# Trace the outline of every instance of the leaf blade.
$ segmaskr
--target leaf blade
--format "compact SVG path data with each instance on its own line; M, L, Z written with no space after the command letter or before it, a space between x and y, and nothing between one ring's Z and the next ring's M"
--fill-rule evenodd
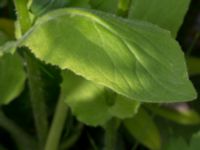
M28 46L37 57L49 63L57 65L63 69L69 69L85 78L94 82L105 86L126 97L140 101L151 102L170 102L191 100L195 98L196 94L194 89L188 78L186 67L184 60L183 54L177 42L172 38L168 32L154 25L136 21L128 21L108 14L82 9L61 9L48 14L39 20L37 24L27 33L22 41L24 45Z
M132 19L136 19L143 20L159 25L159 26L168 30L172 32L173 37L176 37L176 35L183 21L185 15L189 7L190 1L191 0L182 0L178 1L170 0L162 0L164 1L154 0L149 1L147 0L133 0L131 6L131 8L129 14L129 18ZM174 8L178 8L179 9L174 9Z

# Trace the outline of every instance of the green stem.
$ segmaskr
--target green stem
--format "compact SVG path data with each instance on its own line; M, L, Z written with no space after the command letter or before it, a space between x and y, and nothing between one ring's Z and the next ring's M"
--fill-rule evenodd
M119 120L115 119L112 119L108 122L107 123L105 129L105 145L104 150L114 150L116 149L117 135L117 131L120 124Z
M41 80L40 70L38 65L37 60L29 51L25 51L25 55L24 55L26 63L27 63L27 68L28 82L30 93L31 100L35 123L36 128L41 149L43 149L48 131L48 122L46 110L45 100L43 92L42 83L41 85L42 78ZM29 12L27 6L27 4L28 0L14 0L14 2L16 9L18 17L18 20L20 24L20 27L22 35L31 27L31 20L29 16Z
M36 141L29 135L13 122L13 121L6 117L2 110L0 110L0 126L9 132L11 136L15 141L17 145L20 150L25 150L30 149L28 150L33 150L37 149Z
M127 17L128 15L129 8L131 0L119 0L118 5L118 9L117 14L118 16Z
M62 94L59 99L58 104L57 104L54 116L52 123L47 140L45 148L45 150L58 150L60 140L62 132L65 122L68 112L68 108L66 104L64 102Z
M28 32L28 30L31 26L31 20L29 16L29 11L28 13L27 6L28 0L14 0L15 7L17 12L18 20L20 25L21 33L24 34L27 30Z

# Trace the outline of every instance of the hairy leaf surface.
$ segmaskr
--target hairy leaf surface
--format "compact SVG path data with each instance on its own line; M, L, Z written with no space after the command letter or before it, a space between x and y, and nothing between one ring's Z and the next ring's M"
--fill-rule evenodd
M81 121L87 124L96 126L97 125L102 125L106 123L107 121L113 117L117 117L121 119L132 117L137 111L139 104L137 101L132 101L126 98L119 95L114 96L110 96L112 95L111 93L109 97L107 92L103 86L96 85L96 84L81 77L76 75L70 71L65 71L62 73L63 81L61 86L62 88L62 93L64 97L65 102L69 105L72 110L74 115ZM113 101L110 104L109 101Z
M183 21L183 19L188 9L190 2L190 0L132 0L131 8L130 9L129 18L134 19L144 20L158 25L163 28L167 29L171 32L174 37L176 37L177 32L181 25Z
M191 100L196 97L196 93L191 83L188 78L184 57L179 45L171 36L168 31L162 29L154 25L138 21L130 21L117 17L116 16L84 9L61 9L52 12L39 19L35 25L22 39L22 44L30 48L35 55L40 59L52 64L57 65L63 69L69 69L85 78L101 85L103 85L122 95L135 100L147 102L173 102Z

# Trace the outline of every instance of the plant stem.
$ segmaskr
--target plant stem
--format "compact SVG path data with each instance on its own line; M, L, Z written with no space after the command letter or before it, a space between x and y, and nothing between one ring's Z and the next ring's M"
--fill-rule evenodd
M42 87L41 80L40 70L38 65L37 60L29 51L26 51L24 55L26 63L27 63L27 68L28 82L30 93L32 106L35 122L35 124L41 149L43 149L48 131L48 122L46 110L45 100ZM17 11L18 19L18 20L20 24L21 34L23 35L31 26L31 20L29 16L29 12L27 6L27 4L28 0L14 0L14 3Z
M30 149L28 150L33 150L37 149L36 141L29 135L25 132L11 120L5 116L5 115L1 109L0 112L0 126L9 132L12 137L15 141L17 145L20 150L25 150Z
M105 145L104 150L114 150L116 149L117 135L117 131L120 124L119 120L112 118L114 119L112 119L108 122L107 123L105 129Z
M23 34L30 28L32 23L31 22L31 18L30 20L29 13L27 7L28 0L14 0L15 7L17 12L18 20L20 25L21 33Z
M45 150L58 150L60 140L62 132L65 122L68 112L68 108L66 104L64 102L62 94L59 99L58 104L57 104L54 116L52 123L47 140L45 148Z
M129 7L131 0L119 0L118 5L118 9L117 14L118 16L127 17L128 15Z

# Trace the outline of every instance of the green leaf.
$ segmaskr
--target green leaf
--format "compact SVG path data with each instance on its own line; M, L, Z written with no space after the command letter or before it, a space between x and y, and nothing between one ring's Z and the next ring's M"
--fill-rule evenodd
M166 118L180 124L189 125L191 125L200 124L200 116L197 112L193 110L188 108L187 110L187 108L184 110L180 111L173 109L163 107L159 106L155 106L155 105L153 106L148 106L149 109L156 114Z
M90 3L92 7L93 8L97 10L99 10L115 14L117 12L118 0L90 0Z
M9 41L1 45L0 46L0 59L1 57L4 53L7 53L14 54L14 53L16 50L17 44L16 46L16 41Z
M102 125L106 123L107 121L113 117L117 117L122 119L126 118L131 117L136 113L139 106L139 102L129 100L121 96L117 95L115 100L111 95L109 98L113 98L115 102L111 105L108 103L108 96L105 94L106 92L104 87L97 85L90 81L88 81L81 77L76 75L70 71L65 71L62 73L63 79L63 81L61 86L62 88L62 93L64 97L65 102L69 105L72 110L73 114L81 121L87 124L95 126L98 125Z
M187 62L189 74L192 75L196 75L200 74L200 66L199 68L200 64L200 58L193 57L189 57L188 59L187 57Z
M190 150L199 150L200 146L200 132L197 133L193 135L191 140L190 143Z
M166 150L180 150L178 149L183 150L199 150L200 144L200 132L196 132L198 133L194 134L190 140L190 141L189 145L184 139L180 138L172 138L170 141Z
M161 147L161 141L160 134L157 127L152 119L145 110L141 108L138 113L138 114L133 117L134 118L129 119L125 119L123 122L126 128L133 137L134 137L140 142L149 148L155 150L159 150Z
M196 98L196 93L191 83L188 78L184 57L179 45L171 36L167 31L151 24L138 21L130 21L111 15L99 12L94 12L90 10L71 8L73 9L61 9L50 13L39 19L35 25L21 40L21 44L29 47L38 58L52 64L57 65L62 69L69 69L85 78L101 85L103 85L122 95L134 100L146 102L172 102L192 100L192 99Z
M23 65L20 57L16 54L13 55L9 54L4 54L4 55L0 57L0 73L1 71L0 78L0 104L7 104L10 102L19 95L22 90L24 86L25 78L25 74L23 69Z
M189 150L189 148L186 142L183 138L171 138L169 144L167 146L166 150Z
M119 95L117 95L115 99L115 101L114 105L113 105L109 107L109 112L112 116L122 119L126 118L133 117L134 114L136 114L138 109L140 105L141 104L136 101L133 101L123 96Z
M188 9L190 2L190 0L161 0L163 1L157 0L132 0L131 8L130 9L129 18L134 19L144 20L152 23L155 24L159 25L159 26L168 30L172 32L173 37L176 37L176 35L183 21L185 15Z

